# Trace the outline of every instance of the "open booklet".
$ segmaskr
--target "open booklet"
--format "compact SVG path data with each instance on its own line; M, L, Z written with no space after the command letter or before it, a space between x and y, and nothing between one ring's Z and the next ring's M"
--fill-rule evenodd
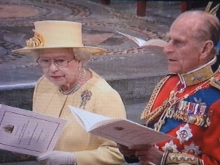
M159 132L156 131L152 129L126 119L117 118L117 119L110 118L100 115L76 108L72 106L69 106L70 110L77 120L82 126L88 132L93 134L113 141L119 144L121 144L129 147L131 146L145 144L154 144L160 142L170 140L175 138L163 133Z
M0 104L0 136L1 134L0 143L0 149L9 151L17 153L25 154L34 156L38 156L42 153L53 150L60 135L64 126L65 126L66 121L62 119L53 117L46 115L40 114L27 110L25 110L5 105Z
M164 47L167 43L167 42L161 39L151 39L146 41L142 39L132 36L128 34L122 33L123 32L115 31L118 33L130 39L136 43L139 47L152 46Z

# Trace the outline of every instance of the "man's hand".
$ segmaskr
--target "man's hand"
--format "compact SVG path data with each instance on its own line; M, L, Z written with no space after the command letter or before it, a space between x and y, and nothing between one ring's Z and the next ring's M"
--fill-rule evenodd
M135 155L138 159L140 164L143 165L160 165L161 160L163 155L163 152L160 151L155 147L151 145L138 145L131 148L136 151L135 154Z
M48 152L44 153L37 158L38 161L41 162L42 162L48 165L75 165L77 164L73 153L69 152L57 151L50 151L52 152Z
M123 145L119 144L117 144L120 152L125 156L128 157L135 157L135 150L134 149L130 149L127 147Z

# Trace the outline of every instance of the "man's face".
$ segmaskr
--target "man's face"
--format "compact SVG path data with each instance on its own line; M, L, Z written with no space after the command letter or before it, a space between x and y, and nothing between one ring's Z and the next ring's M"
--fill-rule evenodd
M167 36L168 36L169 40L168 44L164 47L164 52L167 56L168 64L168 72L171 74L181 74L186 73L195 69L199 67L200 65L200 57L202 46L201 42L200 42L193 37L193 28L194 24L188 20L186 19L179 19L175 21L174 21Z

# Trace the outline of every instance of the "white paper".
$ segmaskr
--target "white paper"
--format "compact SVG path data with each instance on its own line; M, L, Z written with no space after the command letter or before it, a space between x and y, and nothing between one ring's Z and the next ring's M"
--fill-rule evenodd
M115 31L118 33L130 39L136 43L139 47L149 46L153 46L164 47L167 43L167 42L161 39L154 39L146 40L148 41L135 37L128 34L123 33L118 31Z
M145 144L154 144L160 142L174 139L174 137L172 137L163 133L159 132L129 120L120 118L115 119L96 114L80 109L70 106L69 107L70 109L73 114L76 118L87 131L95 135L114 141L117 143L122 144L126 146L129 146Z
M127 120L118 120L113 123L104 125L90 132L94 134L111 140L116 142L117 143L130 147L130 146L148 144L155 144L159 142L170 140L174 139L174 137L169 136L160 132L158 132L152 129L131 121Z
M80 124L88 131L86 132L89 132L93 126L97 123L104 121L111 119L110 118L100 115L93 113L83 110L76 108L72 106L69 106L69 110L70 109L72 113ZM92 118L88 118L88 113L91 117Z
M115 31L118 33L127 37L132 40L140 47L145 46L147 42L147 41L144 40L130 35L128 34L123 33L118 31Z
M0 107L0 149L28 155L37 156L47 151L52 151L55 146L61 132L66 122L65 120L58 118L53 117L32 112L33 111L23 110L18 108L2 105Z

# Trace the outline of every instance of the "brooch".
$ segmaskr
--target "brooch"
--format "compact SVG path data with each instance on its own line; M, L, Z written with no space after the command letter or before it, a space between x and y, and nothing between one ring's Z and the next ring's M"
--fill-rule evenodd
M173 142L174 141L169 141L171 142L167 142L164 147L161 148L165 151L163 152L173 152L171 153L176 152L178 152L177 147Z
M81 101L80 108L86 109L85 108L85 107L88 101L91 99L92 93L91 91L86 90L82 92L81 97Z
M198 149L200 148L193 143L192 142L189 146L187 145L183 147L186 148L182 151L185 153L187 153L193 155L198 155L202 152Z
M191 129L189 128L189 124L185 124L184 127L180 127L180 129L176 132L177 136L177 137L180 141L181 144L184 142L189 140L193 135L191 132Z

